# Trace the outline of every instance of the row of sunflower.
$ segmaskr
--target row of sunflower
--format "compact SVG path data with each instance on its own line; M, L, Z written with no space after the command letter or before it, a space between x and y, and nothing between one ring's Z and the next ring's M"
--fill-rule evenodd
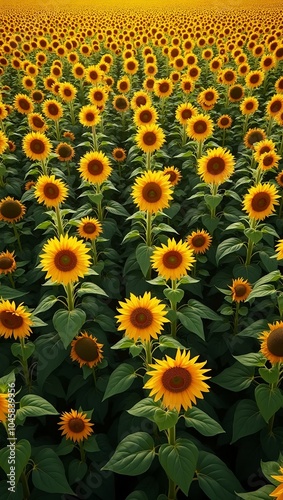
M186 498L220 500L282 498L282 363L283 301L281 267L283 255L282 224L283 82L283 17L279 8L260 11L193 11L150 11L153 21L149 29L147 11L51 12L0 11L0 229L0 313L1 357L0 399L1 437L1 498L69 498L157 500ZM10 419L8 388L15 383L16 468L15 491L8 490Z

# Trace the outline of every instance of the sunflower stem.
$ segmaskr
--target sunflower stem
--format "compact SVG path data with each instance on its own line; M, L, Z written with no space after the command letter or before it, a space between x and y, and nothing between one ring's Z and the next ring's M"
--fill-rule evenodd
M15 283L11 273L9 273L9 279L11 284L14 289L15 287Z
M96 371L94 365L92 368L92 372L93 376L94 384L96 387Z
M94 265L96 265L98 260L97 255L97 251L95 239L92 239L91 242L92 249L93 255L93 261Z
M23 489L23 500L28 500L30 497L30 492L26 475L24 471L23 470L20 477Z
M152 246L152 216L151 212L147 211L146 216L146 244L149 248L150 247ZM150 266L147 273L146 279L149 280L151 279L151 266Z
M18 232L17 228L14 222L12 224L15 236L17 240L18 245L21 252L22 252L23 248L22 250L21 240L20 242L20 236Z
M71 120L72 125L75 125L75 120L74 109L73 102L72 100L69 104L69 105Z
M252 253L254 245L254 243L249 237L248 242L247 252L245 264L246 266L250 265L251 257L252 257ZM250 222L250 227L251 229L255 229L256 224L256 220L255 219L251 219Z
M80 454L81 462L85 463L86 461L86 459L85 450L84 450L82 441L79 442L79 446Z
M243 127L243 134L245 135L247 131L248 127L249 116L251 115L247 114L246 113Z
M47 170L47 166L45 162L45 160L41 160L42 174L44 175L48 175Z
M279 214L278 215L279 219L282 218L283 202L283 196L282 194L281 198L279 210Z
M60 141L61 135L59 124L59 120L55 120L55 125L56 137L57 141Z
M216 196L218 192L218 184L214 183L211 186L211 194L212 196ZM211 219L216 217L216 207L214 206L213 205L210 209Z
M146 369L148 369L150 364L152 363L152 357L151 342L152 341L148 340L144 342L144 347L146 358L145 360L146 364Z
M174 338L176 338L177 328L177 318L176 313L177 309L177 305L176 301L171 301L170 299L170 307L174 314L174 318L175 319L171 320L171 336ZM172 279L171 282L171 288L172 290L176 290L177 288L177 281Z
M22 359L21 361L25 383L29 393L31 392L31 383L29 374L28 363L26 358L25 360L25 352L24 354L25 346L25 338L23 337L24 338L20 338L21 351L21 355Z
M283 152L283 133L282 136L281 141L279 149L278 154L281 156Z
M75 303L74 296L74 290L73 283L71 282L64 287L67 295L67 300L68 310L70 311L74 310L74 301Z
M64 235L64 229L62 217L60 209L57 205L55 208L56 217L57 221L57 228L58 236Z
M222 140L222 147L224 147L226 138L226 128L223 129Z
M176 500L176 486L174 481L168 477L169 484L168 491L168 500ZM169 428L168 431L168 444L174 446L175 446L176 436L176 429L175 424L174 426Z
M239 310L240 302L236 302L236 305L234 317L234 323L233 332L235 336L238 332L239 313Z
M182 146L183 148L186 144L187 140L186 128L186 124L183 124L182 131Z
M147 171L151 170L151 152L147 152L146 155L146 169Z
M266 132L267 137L269 137L271 133L272 128L274 121L274 119L271 115L268 122L268 126Z
M198 142L197 153L197 159L200 159L202 155L203 145L203 140L199 140Z
M93 124L92 129L93 145L94 151L98 151L98 144L96 130L94 125Z

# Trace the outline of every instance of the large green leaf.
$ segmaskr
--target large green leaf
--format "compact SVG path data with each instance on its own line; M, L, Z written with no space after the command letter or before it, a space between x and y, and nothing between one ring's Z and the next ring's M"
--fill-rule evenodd
M192 442L184 438L178 438L174 444L162 444L159 450L159 460L168 477L175 482L175 483L182 491L186 495L188 495L189 488L193 479L196 469L198 457L198 450Z
M244 243L238 238L228 238L219 244L217 248L216 255L216 257L217 265L221 259L227 255L233 253L233 252L237 252L243 247Z
M77 294L80 298L83 295L88 294L103 295L108 297L107 293L100 287L97 285L93 283L89 282L83 282L77 292Z
M16 420L23 421L27 417L31 416L32 417L36 416L51 415L58 415L57 411L48 401L41 397L37 395L33 394L29 394L22 397L20 401L20 408L16 412Z
M183 309L182 307L182 312L177 311L177 316L183 326L190 332L194 333L199 336L202 340L205 340L204 333L203 325L201 317L192 309L188 307L184 307Z
M79 332L85 322L86 318L86 314L83 310L79 309L74 309L70 311L62 309L56 311L53 317L53 322L54 326L60 337L65 348L66 349L74 338Z
M270 493L274 490L274 486L270 485L266 485L255 491L246 493L236 493L238 497L243 499L246 500L271 500Z
M142 243L142 244L138 245L137 249L136 250L136 258L142 272L145 277L146 277L147 273L151 266L150 258L153 252L153 248L151 247L146 246L148 245Z
M50 309L58 300L58 298L57 297L53 295L50 295L41 300L41 301L34 311L32 313L36 315L42 312L44 312Z
M212 378L211 381L224 388L232 391L237 392L249 387L253 380L254 376L254 367L250 366L245 366L238 362L235 362L232 366L225 369L218 375Z
M145 417L154 422L154 418L156 410L161 407L156 403L154 402L152 398L145 398L134 405L131 409L127 410L129 414L139 417Z
M221 319L221 316L216 313L211 309L205 305L198 301L194 299L189 299L188 304L189 308L196 312L200 317L214 321L216 320L216 321Z
M281 391L278 387L272 388L268 385L264 384L261 384L256 387L255 392L255 396L256 402L262 416L266 422L283 406L283 397Z
M243 399L238 403L234 413L233 432L232 443L245 436L251 435L257 432L263 428L266 424L263 418L260 413L258 408L255 402L247 399Z
M10 474L13 470L15 474L15 481L17 485L20 477L30 458L31 454L31 445L26 439L22 439L16 443L11 441L9 443L10 448L6 447L0 450L0 465L6 474ZM13 444L16 444L14 449Z
M113 395L126 391L132 384L137 375L136 374L133 366L126 363L123 363L117 367L111 374L109 378L108 384L104 396L103 401Z
M261 461L261 469L265 477L274 485L278 485L278 481L271 476L276 476L280 475L280 464L277 462L271 461L265 462Z
M27 294L29 292L23 292L19 290L17 290L1 284L0 297L1 299L5 300L9 300L21 297Z
M200 488L207 496L211 500L235 500L235 491L241 492L243 489L241 485L230 469L215 455L204 451L199 451L199 459L197 465L197 476Z
M32 473L32 479L34 486L38 489L50 493L74 494L67 480L63 464L55 452L52 449L46 448L37 453L34 461L35 463Z
M233 356L238 362L246 366L256 366L260 367L265 366L266 362L266 358L259 352L257 353L251 353L235 356Z
M175 410L165 410L161 408L157 408L154 415L154 420L158 427L160 431L163 430L168 429L172 427L177 424L179 413Z
M114 454L104 467L102 467L102 470L110 470L117 473L132 476L140 475L148 470L154 458L155 454L154 443L152 438L148 433L142 432L136 432L125 437L118 445Z
M213 436L225 432L221 425L211 417L203 411L196 407L192 407L191 409L188 409L184 415L186 426L195 428L200 433L205 436Z

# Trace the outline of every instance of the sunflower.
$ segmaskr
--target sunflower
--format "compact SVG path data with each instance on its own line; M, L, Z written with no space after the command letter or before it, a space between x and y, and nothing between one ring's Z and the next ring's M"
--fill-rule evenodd
M212 240L212 238L210 234L204 230L196 230L198 231L194 231L189 235L188 235L186 240L189 246L194 252L196 254L201 254L206 252L209 248L211 244Z
M224 182L233 174L234 170L235 162L234 158L231 153L224 148L220 147L218 148L208 149L206 155L201 157L198 161L198 173L203 181L207 183L220 184Z
M63 82L65 83L60 83L59 92L59 94L61 98L64 102L70 102L74 100L76 96L77 92L77 91L76 87L72 84L68 82Z
M0 154L4 153L8 146L8 139L4 133L0 130Z
M131 58L126 59L123 64L123 68L126 74L127 73L133 75L134 75L137 73L139 66L138 60L133 57L129 57Z
M232 282L232 286L229 286L232 292L232 300L237 302L244 301L246 300L250 293L252 289L251 285L248 282L248 281L241 278L237 278L239 279L234 279Z
M25 184L25 191L27 191L33 188L36 184L36 182L34 181L27 181Z
M181 173L178 169L173 166L167 166L169 167L165 167L163 171L163 174L169 178L169 181L173 187L174 186L177 185L180 181L182 177Z
M176 409L179 413L182 407L186 410L192 407L192 404L196 404L196 398L203 399L203 392L209 392L209 386L204 381L211 377L204 375L210 369L202 369L206 362L197 363L199 356L190 359L190 351L186 352L185 349L182 353L178 348L175 359L167 355L165 360L156 359L154 364L149 365L153 370L146 373L151 378L145 383L144 388L152 390L149 395L154 397L154 401L162 400L163 405L170 410Z
M102 81L103 73L98 66L92 65L88 67L87 67L85 71L85 77L86 81L94 85Z
M103 183L110 175L112 171L109 160L104 153L97 151L93 152L89 152L82 156L80 160L80 164L79 169L82 178L87 181L92 183L99 184Z
M15 97L14 102L14 106L19 113L24 114L28 114L32 112L34 108L33 102L32 101L27 95L23 94L17 94Z
M208 106L214 106L216 103L219 97L219 93L218 92L215 88L211 87L208 88L200 92L197 97L197 100L200 105L204 104Z
M2 102L0 102L0 122L5 119L8 115L8 114L5 104Z
M62 142L60 142L57 146L55 150L55 152L58 156L59 161L64 162L66 162L70 160L74 157L75 153L74 149L70 144Z
M153 106L147 105L146 105L138 107L135 111L133 120L136 126L139 127L146 125L150 125L155 124L158 118L158 116L157 112Z
M63 133L63 137L67 138L71 141L73 142L75 139L75 135L70 131L68 130Z
M270 139L266 139L256 143L254 147L254 158L258 161L260 161L262 155L266 153L271 153L269 152L275 151L275 147L276 147L275 143Z
M283 239L279 240L275 248L276 252L277 252L276 256L277 260L279 260L283 259L283 240L281 240Z
M88 253L89 250L84 243L73 236L70 237L66 234L65 236L61 235L59 240L58 238L49 239L43 247L43 252L40 256L42 270L47 272L46 278L51 278L52 282L67 285L68 283L78 281L79 277L83 277L87 273L90 266L90 257Z
M68 189L61 179L56 179L54 175L46 176L48 175L43 175L38 178L35 188L34 193L36 198L39 203L44 203L48 207L57 207L63 202L64 202L68 195Z
M263 153L260 157L258 167L262 170L269 170L272 168L277 168L278 166L278 162L281 160L281 156L279 155L274 151L270 151L270 152Z
M78 227L78 234L83 238L93 240L97 238L102 231L102 226L100 222L97 219L88 217L85 217L81 219L81 220Z
M125 330L125 335L137 342L139 339L143 341L148 341L152 338L156 339L163 329L163 324L170 321L166 316L165 305L155 297L151 297L151 292L145 292L143 296L136 296L131 293L130 295L130 299L126 299L125 302L119 302L120 308L116 308L119 313L116 317L119 324L118 331Z
M264 54L261 59L260 62L260 67L262 71L268 71L276 66L276 59L273 54Z
M255 129L251 129L245 134L244 139L244 143L246 147L250 149L254 149L256 143L262 141L266 139L266 134L264 130L260 128L253 128Z
M277 500L282 500L283 496L283 467L280 467L279 471L281 475L271 475L271 477L280 483L269 495L271 497L276 497Z
M157 271L159 275L163 277L167 280L171 279L172 280L180 279L182 276L186 275L188 270L192 267L195 261L193 250L189 246L187 242L181 242L183 241L176 242L174 238L173 239L168 239L166 246L163 242L161 247L156 247L153 252L151 257L152 267Z
M4 252L0 252L0 274L4 274L6 275L12 272L16 269L16 262L14 256L14 251L11 253L8 251Z
M247 87L252 89L256 88L260 86L264 80L265 75L263 71L259 70L255 70L253 71L249 71L245 77L245 83Z
M35 103L39 103L43 102L44 98L44 93L40 90L33 90L31 94L31 98Z
M47 158L50 153L51 149L51 143L45 135L40 132L31 132L24 137L23 142L23 149L27 157L33 160L43 160Z
M259 184L256 186L251 187L247 194L244 196L243 205L244 209L248 214L250 218L254 218L256 220L262 220L271 215L274 210L274 206L279 204L278 198L280 198L274 185L267 183L263 184Z
M16 200L12 197L9 196L5 198L0 200L0 220L1 220L12 223L21 220L25 214L26 208L20 201Z
M42 106L42 110L45 116L54 121L56 121L60 119L63 115L63 109L62 105L58 101L50 99L45 101L44 102Z
M151 99L149 95L145 92L140 90L140 91L135 92L131 100L131 109L135 110L134 111L139 108L146 105L150 106L151 104ZM154 88L154 83L153 86Z
M170 96L172 94L173 90L173 85L172 81L168 78L163 78L165 79L159 79L155 81L153 90L157 97L161 98L165 98Z
M161 148L165 141L165 136L163 130L159 126L155 124L145 125L139 128L138 132L135 137L138 147L146 153L155 151Z
M229 88L228 94L228 98L230 102L237 102L241 100L244 96L245 91L241 84L237 84L239 85L234 85Z
M87 105L82 107L79 113L79 119L80 123L86 127L92 127L97 125L100 121L100 114L99 110L96 105Z
M149 76L144 80L143 85L143 87L145 90L149 92L153 92L153 90L155 79L153 77Z
M197 115L197 109L190 103L182 103L178 105L178 106L175 113L175 116L178 122L183 125L186 125L188 120L193 117Z
M118 162L123 162L126 158L126 151L122 148L114 148L112 152L112 155L115 161L116 160Z
M260 350L265 357L273 364L278 363L283 363L283 321L277 321L273 324L268 324L269 330L262 332L259 338L261 342L261 346Z
M73 76L77 79L83 79L85 76L86 71L84 66L82 63L78 62L74 64L72 68L72 72Z
M272 96L272 97L268 102L266 107L266 111L268 115L274 117L279 113L283 111L283 95L281 94L276 94Z
M6 393L0 393L0 421L2 422L6 422L7 418L8 410L8 402L7 397L8 399L8 394Z
M102 352L103 344L97 343L97 338L90 335L86 332L81 332L71 343L71 349L70 356L73 361L77 361L81 367L86 365L90 368L97 366L103 358Z
M126 112L129 108L130 104L129 101L126 96L122 95L118 95L114 97L113 101L113 105L116 111L121 112L121 113Z
M209 116L202 114L197 114L191 117L187 122L186 132L189 137L197 141L202 141L212 135L214 126L213 127L213 122Z
M31 315L21 303L18 307L14 301L4 300L2 299L0 302L0 336L3 336L5 338L9 338L13 336L15 339L20 338L24 338L30 335L31 331L32 322Z
M275 91L276 89L277 94L282 94L283 92L283 76L282 76L280 77L276 80L276 81L274 85L275 87Z
M67 440L69 439L75 442L79 442L83 440L88 438L92 434L93 430L91 427L95 424L90 423L90 419L87 418L87 415L82 412L78 412L77 410L72 410L69 412L63 412L59 423L60 427L59 429L62 433L63 437L65 435Z
M252 96L250 96L245 98L244 98L240 105L240 110L243 115L249 115L254 113L258 109L259 105L258 99Z
M119 92L121 93L125 93L129 92L131 88L131 84L130 79L126 76L122 76L124 77L119 80L118 81L116 87Z
M221 129L226 129L231 127L232 123L232 118L228 115L225 114L220 116L217 121L217 126Z
M237 73L231 68L227 68L223 70L222 70L220 74L221 83L225 84L226 85L234 85L237 79Z
M169 206L169 202L172 198L172 187L168 177L163 174L163 172L158 171L148 171L141 176L137 178L132 190L132 195L134 202L139 208L140 210L147 211L151 213L155 213Z
M45 123L44 118L40 113L30 113L28 116L28 124L32 131L37 131L44 132L48 129L48 125Z

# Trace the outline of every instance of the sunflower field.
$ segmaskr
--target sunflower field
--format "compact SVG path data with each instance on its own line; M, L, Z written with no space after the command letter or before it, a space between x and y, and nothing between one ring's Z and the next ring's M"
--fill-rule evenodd
M1 6L0 17L0 500L238 500L283 500L283 275L283 11L280 5L240 7L230 0L224 9L215 3L208 8L151 4L81 6Z

